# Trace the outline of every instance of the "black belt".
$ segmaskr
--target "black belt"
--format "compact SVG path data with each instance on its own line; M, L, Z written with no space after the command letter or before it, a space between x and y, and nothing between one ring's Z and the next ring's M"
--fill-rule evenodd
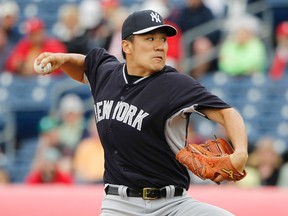
M145 200L150 200L159 199L163 197L166 197L167 193L167 191L165 187L161 188L149 188L137 189L127 188L127 196L130 197L141 197ZM108 185L105 189L106 194L113 195L119 195L117 186L114 186ZM175 191L174 196L181 196L183 195L184 189L179 187L175 187Z

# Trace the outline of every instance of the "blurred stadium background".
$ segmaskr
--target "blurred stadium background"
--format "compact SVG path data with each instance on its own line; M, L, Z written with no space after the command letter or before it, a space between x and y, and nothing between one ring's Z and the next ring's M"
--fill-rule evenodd
M57 110L61 98L66 94L71 92L79 95L85 104L85 115L90 116L93 107L88 86L82 85L66 77L60 79L51 76L21 77L5 72L0 72L0 145L8 159L8 168L12 184L22 184L29 170L37 146L38 130L38 122L44 116ZM210 90L238 109L245 119L249 141L252 146L260 137L268 135L275 138L278 152L284 155L288 150L288 66L284 76L281 80L271 80L268 75L268 69L262 74L249 77L230 77L220 72L215 71L204 76L199 81ZM224 200L229 197L230 201L237 202L235 196L239 196L241 208L235 211L243 213L244 209L251 209L246 213L240 215L253 215L257 213L257 208L273 208L273 203L279 202L283 208L277 207L278 211L275 215L286 215L288 210L284 203L287 198L287 190L258 190L253 192L246 189L234 189L227 190L213 189L217 191L216 198L221 192ZM247 6L248 13L261 14L264 24L262 38L268 48L272 58L275 41L274 29L284 16L288 21L288 0L266 0L264 1L256 1ZM57 19L57 9L65 3L80 3L80 0L16 0L20 7L19 28L27 17L37 16L44 19L49 32ZM20 198L13 201L16 195L24 199L32 191L30 198L39 196L28 187L17 186L20 192L10 188L0 188L0 215L6 216L13 215L9 201L14 202L13 207L17 208L16 202L21 202ZM69 204L81 205L81 194L86 197L86 204L94 205L92 199L99 199L102 195L102 187L96 185L95 190L98 195L93 195L84 189L72 189L71 195L78 197ZM218 28L222 29L225 18L207 24L202 28L183 34L183 44L187 43L187 40ZM195 116L195 130L204 136L210 136L215 130L215 125ZM191 190L195 190L198 197L204 200L211 197L209 189L193 186ZM120 0L121 5L132 8L140 4L145 0ZM46 195L42 200L49 203L49 199L57 195L58 191L52 190L49 196L45 188L40 192ZM195 66L190 58L186 56L183 61L186 69ZM172 7L180 7L184 4L185 0L170 0ZM255 203L251 199L259 200L265 193L262 205L255 207ZM8 214L2 214L1 209L5 204ZM59 187L59 193L67 193L66 188ZM89 211L95 210L91 206L85 215L93 215ZM267 210L260 215L270 215ZM62 204L54 208L64 208ZM11 198L3 202L6 196ZM253 206L248 207L248 200ZM45 206L39 203L42 208L47 208ZM216 50L214 58L218 56ZM39 215L52 215L44 213ZM250 193L256 195L250 197ZM59 212L53 215L61 215ZM32 213L28 215L38 215ZM78 215L72 213L68 215Z

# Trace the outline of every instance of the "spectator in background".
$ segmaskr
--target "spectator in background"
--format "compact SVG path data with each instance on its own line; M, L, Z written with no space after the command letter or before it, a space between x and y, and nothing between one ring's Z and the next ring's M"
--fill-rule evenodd
M101 8L103 12L103 17L105 20L109 20L116 10L117 11L121 4L120 4L119 0L99 0L100 4L101 4Z
M31 18L25 22L25 28L26 36L21 39L14 49L11 54L8 58L6 65L6 70L17 75L22 76L35 76L35 72L33 66L35 58L42 52L66 52L66 46L56 39L51 37L47 35L44 22L39 18ZM56 75L62 74L61 70L57 70Z
M219 69L224 73L231 76L240 76L251 75L255 73L263 73L266 65L267 55L265 46L263 41L258 37L260 22L257 18L250 15L244 15L232 20L228 23L227 27L230 31L225 39L222 44L219 55Z
M76 53L87 54L88 50L87 43L87 38L85 34L85 29L80 25L79 18L79 13L78 6L75 4L64 4L59 8L58 15L58 20L52 29L52 33L63 43L65 44L69 53Z
M196 58L196 65L192 69L188 67L188 73L193 77L198 79L199 78L209 71L213 69L213 61L210 59L212 55L213 48L219 43L220 35L219 31L215 30L208 34L204 35L198 35L195 40L191 41L188 49L187 57L191 57L191 56ZM204 4L203 0L186 0L186 6L177 12L173 12L169 18L172 21L178 25L183 34L212 20L216 19L211 10Z
M0 73L4 71L5 70L5 66L7 59L8 56L10 55L11 51L13 48L12 43L11 45L8 39L6 31L0 26Z
M108 50L112 35L112 32L109 26L107 21L103 15L104 14L102 6L99 1L89 0L83 0L79 5L79 10L80 22L81 26L85 29L85 35L87 36L88 44L88 48L89 50L95 47L102 47Z
M12 45L16 45L20 39L21 39L22 35L19 31L17 24L18 24L19 14L19 7L17 3L17 2L10 0L12 1L5 1L2 3L0 3L0 25L6 33L9 41Z
M41 167L39 167L43 162L45 153L48 149L53 148L58 150L58 152L62 153L62 146L59 140L58 123L56 119L49 116L44 116L44 117L40 119L38 126L39 136L37 147L37 149L35 153L31 168L31 170L39 169Z
M39 129L40 135L37 149L32 167L32 169L39 168L39 164L41 164L43 160L45 153L48 149L52 147L58 150L61 157L58 162L58 168L62 171L66 173L72 173L72 162L74 155L75 150L78 145L84 136L85 125L84 110L81 99L77 95L73 94L68 94L61 98L59 106L59 115L55 117L46 116L41 119L39 123Z
M204 2L207 6L212 12L215 17L218 18L223 18L227 15L228 3L229 0L216 0L218 1L212 0L204 0Z
M276 186L278 181L279 173L280 168L282 164L282 157L276 150L274 139L269 137L263 137L258 140L256 144L256 148L252 152L249 157L247 164L247 177L248 175L247 181L243 179L243 183L242 181L236 184L247 186L252 183L252 186L258 186L254 183L259 183L259 186Z
M69 174L62 171L58 168L58 161L60 160L61 156L59 152L54 148L51 147L45 150L43 161L40 163L38 168L33 170L30 172L28 174L25 181L28 184L71 184L73 183L73 179L72 175Z
M288 21L284 21L286 22L282 22L277 26L276 31L276 48L274 56L270 70L270 77L275 80L281 79L284 75L285 73L285 69L287 69L288 55Z
M95 117L93 114L88 123L88 128L87 128L89 135L84 139L80 142L76 149L73 162L73 171L75 180L80 183L99 183L103 182L104 166L104 153L103 149L98 133L95 122Z
M59 106L59 113L60 123L58 127L59 136L59 140L63 147L63 156L68 156L66 157L72 158L75 150L77 146L83 137L85 126L84 109L81 98L75 94L67 94L61 98Z
M108 51L112 54L120 61L124 61L122 54L121 43L121 31L122 25L127 16L128 13L126 8L123 7L119 7L117 10L113 11L109 20L109 24L110 24L112 30L111 32L112 34L110 42L108 46Z

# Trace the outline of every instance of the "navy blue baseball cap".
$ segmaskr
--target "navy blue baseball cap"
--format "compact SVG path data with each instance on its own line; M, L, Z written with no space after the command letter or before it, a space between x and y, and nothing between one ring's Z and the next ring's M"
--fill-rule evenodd
M123 40L129 36L132 35L142 34L147 33L156 29L163 29L167 36L173 36L177 34L177 30L173 26L165 24L163 19L160 14L152 10L141 10L143 11L138 11L133 13L127 17L122 26L122 40Z

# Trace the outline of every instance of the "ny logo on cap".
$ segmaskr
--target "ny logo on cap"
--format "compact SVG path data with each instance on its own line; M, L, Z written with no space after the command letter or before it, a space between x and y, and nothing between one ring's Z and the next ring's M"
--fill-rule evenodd
M150 14L153 22L157 22L161 23L161 22L159 14L151 12L151 14ZM154 19L155 19L155 20L154 21Z

